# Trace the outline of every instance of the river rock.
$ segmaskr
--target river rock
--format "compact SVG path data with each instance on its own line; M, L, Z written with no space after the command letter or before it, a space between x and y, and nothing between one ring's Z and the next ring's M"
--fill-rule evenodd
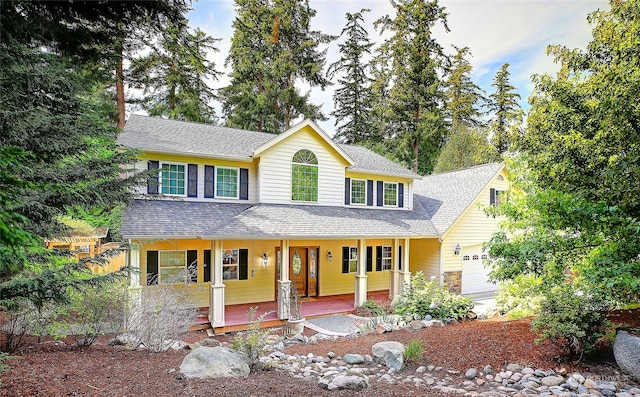
M209 379L227 377L239 378L248 376L250 372L249 366L241 354L229 349L222 347L201 347L194 350L184 358L180 368L180 373L184 374L187 378L200 378Z
M372 355L375 361L380 363L384 363L385 352L389 350L396 350L402 352L404 355L405 347L402 343L394 341L386 341L377 343L372 346Z
M343 361L348 364L363 364L365 361L363 356L359 354L345 354L344 358L343 356Z
M616 362L622 371L637 381L640 381L640 337L631 334L626 331L621 330L617 332L614 343L613 349Z

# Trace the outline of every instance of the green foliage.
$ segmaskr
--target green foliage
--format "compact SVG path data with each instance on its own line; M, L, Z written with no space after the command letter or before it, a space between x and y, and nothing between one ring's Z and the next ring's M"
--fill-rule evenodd
M446 319L457 320L465 317L469 311L473 308L473 303L471 298L466 298L448 291L444 287L439 285L434 279L427 281L422 272L418 272L411 277L410 283L405 283L403 295L395 308L395 313L412 319L417 318L424 318L427 314L437 319Z
M379 137L375 136L370 114L373 101L373 93L371 87L371 79L367 74L368 66L363 59L370 55L374 43L369 41L368 33L362 25L364 23L363 14L371 10L364 9L359 12L346 14L347 24L341 34L347 36L345 42L339 45L341 58L329 66L327 74L331 79L341 72L338 83L342 86L335 90L333 97L335 109L331 114L335 116L337 129L334 138L338 141L350 144L358 144L363 141L368 140L377 141ZM342 125L337 124L344 121Z
M498 293L495 298L497 311L502 314L506 314L509 318L514 319L533 316L539 313L541 302L544 299L540 288L543 280L538 276L530 274L523 274L517 276L511 280L505 281L500 284Z
M358 308L358 312L362 315L366 316L371 317L383 316L389 313L382 304L378 303L375 299L368 299Z
M214 39L197 28L192 34L187 25L187 20L169 23L162 31L157 43L148 55L133 59L129 78L133 88L144 89L143 98L138 100L150 115L189 121L210 123L215 121L215 111L210 103L216 96L213 89L208 86L205 80L217 80L217 74L214 63L207 60L207 53L219 51L214 45L220 39Z
M391 2L395 12L395 17L386 15L375 22L376 28L380 27L380 33L389 35L381 45L375 64L376 70L373 75L377 80L374 84L374 92L380 104L374 105L375 112L382 121L379 125L384 128L381 135L390 141L388 148L392 148L394 157L416 172L423 174L429 173L433 168L438 153L444 143L447 134L444 108L445 96L442 76L446 75L448 59L442 47L433 37L432 30L441 26L448 32L445 9L436 2L421 0L400 0Z
M96 342L98 337L106 333L119 331L122 327L124 322L124 306L125 296L124 292L127 287L124 282L117 282L104 286L92 287L79 292L71 291L71 302L66 305L60 305L54 309L51 322L47 327L48 334L57 339L64 338L71 335L76 345L82 347L87 347Z
M250 360L252 367L258 363L260 356L264 350L267 339L273 332L273 330L268 328L261 328L261 324L265 317L269 315L272 312L266 312L259 316L257 316L258 307L250 307L248 311L249 329L245 332L240 332L235 335L232 342L233 348L247 357Z
M567 283L553 287L542 303L540 315L533 322L533 329L541 335L538 341L549 340L564 347L571 355L581 356L593 352L596 346L596 342L604 335L609 324L605 314L610 303L603 301L601 297L582 291L579 284Z
M487 132L483 129L472 128L462 125L452 129L446 143L439 154L433 173L438 173L466 168L478 165L489 163L498 159L497 151L488 143Z
M271 133L281 133L290 127L292 121L301 115L314 120L326 120L319 106L309 103L309 93L302 94L298 85L301 81L312 87L325 87L331 83L324 77L323 69L327 50L318 50L320 45L329 43L334 37L311 29L311 20L316 13L307 0L236 0L236 18L233 23L234 30L230 52L225 63L232 65L231 84L219 90L227 126Z
M413 339L406 344L404 355L407 362L411 362L415 363L419 361L424 353L424 345L421 340Z
M509 80L510 74L508 70L509 64L505 63L501 67L494 78L491 86L495 87L495 92L489 95L488 102L488 110L493 113L493 117L491 121L491 126L493 131L492 142L497 152L501 155L511 148L513 136L517 132L523 116L519 103L520 95L515 91L515 87L511 85Z
M473 68L465 57L471 53L468 47L460 48L454 47L457 52L452 58L452 64L450 68L449 76L446 82L446 104L447 114L450 120L451 127L453 131L463 126L472 127L478 127L484 125L481 119L483 112L478 108L485 100L482 89L470 79L470 74Z

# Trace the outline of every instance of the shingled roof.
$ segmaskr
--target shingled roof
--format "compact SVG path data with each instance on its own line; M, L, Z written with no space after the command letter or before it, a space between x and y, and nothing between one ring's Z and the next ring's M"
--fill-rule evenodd
M244 161L251 161L255 150L264 144L278 137L278 135L217 126L208 124L188 122L137 115L131 115L117 141L119 145L154 153L167 153L211 158L232 159ZM338 145L354 162L351 170L382 175L392 175L413 178L420 178L420 176L385 158L363 147L351 145Z
M444 234L474 201L491 180L503 169L504 163L491 163L465 169L426 176L421 180L414 182L414 198L423 207L439 234Z

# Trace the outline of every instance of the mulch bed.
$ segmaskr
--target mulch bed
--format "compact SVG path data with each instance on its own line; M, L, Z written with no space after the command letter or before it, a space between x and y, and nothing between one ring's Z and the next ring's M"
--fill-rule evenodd
M351 391L328 391L320 389L316 383L293 378L282 372L274 371L253 373L246 379L187 380L178 375L178 369L187 351L171 351L155 354L142 351L129 351L122 347L108 346L104 337L99 344L83 349L52 341L39 344L32 342L14 354L20 357L6 362L12 368L1 375L0 396L243 396L349 396L356 394L379 396L444 395L408 384L388 385L374 382L368 390L358 393ZM539 345L534 342L536 336L530 330L530 320L506 321L495 319L467 321L415 331L405 330L382 334L371 334L354 338L340 338L336 341L322 341L316 345L299 345L288 348L286 353L293 353L326 355L330 350L340 357L348 353L371 354L371 345L384 340L393 340L405 343L415 339L422 340L426 351L420 362L408 366L404 371L412 374L418 365L432 365L464 372L472 366L480 370L487 364L496 369L515 363L536 368L575 371L610 378L619 375L612 356L610 346L604 345L600 355L579 363L563 360L560 347L547 343ZM640 327L640 309L616 312L611 318L617 323ZM193 331L186 338L193 341L207 338L205 331ZM228 334L216 338L230 340Z

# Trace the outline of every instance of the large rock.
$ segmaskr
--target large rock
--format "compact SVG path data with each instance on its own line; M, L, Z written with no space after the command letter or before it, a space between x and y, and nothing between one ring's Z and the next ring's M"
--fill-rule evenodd
M378 362L383 363L384 359L385 352L389 350L396 350L402 352L404 355L405 347L402 343L394 341L386 341L377 343L372 346L372 355L374 359Z
M640 381L640 337L629 333L627 331L619 330L616 335L613 348L615 358L618 365L622 371L637 381Z
M250 372L250 368L246 361L246 358L239 353L223 347L201 347L194 350L185 357L180 367L180 372L188 378L202 378L209 379L227 377L239 378L248 376Z
M347 389L354 390L362 390L368 388L370 384L368 377L362 374L352 374L326 375L320 378L318 382L318 386L324 389L333 390Z
M401 370L403 368L404 360L403 351L392 349L385 351L383 359L384 359L384 363L387 368L393 369L397 371Z

